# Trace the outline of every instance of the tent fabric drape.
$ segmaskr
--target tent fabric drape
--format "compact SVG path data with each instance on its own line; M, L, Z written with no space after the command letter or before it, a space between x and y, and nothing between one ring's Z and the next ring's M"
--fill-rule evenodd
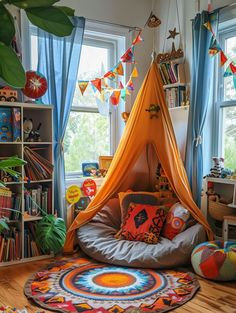
M60 217L66 218L65 203L63 195L65 194L65 171L64 160L63 141L68 121L74 93L76 85L81 51L85 24L85 19L82 17L73 17L72 20L74 27L71 35L63 38L57 37L38 28L38 48L39 52L38 71L46 76L48 83L48 91L42 98L43 102L54 105L53 117L54 135L54 153L55 175L54 179L55 185L55 207Z
M212 239L212 233L210 227L199 209L193 200L185 170L178 149L168 109L165 101L165 97L158 68L156 63L152 63L139 92L133 107L124 132L104 182L95 197L84 211L80 212L72 224L67 233L67 237L64 249L65 253L73 251L73 244L75 236L75 230L89 221L107 202L111 198L116 196L119 191L126 191L128 187L132 188L135 180L146 181L147 188L150 188L150 172L145 176L143 170L139 170L139 165L143 162L140 158L145 150L146 150L146 158L151 158L147 156L154 152L159 160L173 190L184 206L188 208L194 218L202 224L205 228L210 239ZM158 105L161 111L157 112L157 117L149 118L153 112L149 112L150 105ZM155 174L156 167L146 167ZM126 183L130 181L129 187ZM146 149L147 147L151 147L151 149ZM138 160L142 161L137 163Z
M194 198L194 199L199 207L201 203L201 194L204 162L203 153L203 139L205 133L210 133L209 128L213 125L205 125L208 110L213 100L214 62L213 58L209 55L208 51L212 35L204 25L209 20L214 31L217 27L218 23L218 13L210 14L204 10L202 13L197 14L192 24L193 44L192 63L191 96L187 136L186 149L186 155L185 166ZM211 140L208 135L207 140Z

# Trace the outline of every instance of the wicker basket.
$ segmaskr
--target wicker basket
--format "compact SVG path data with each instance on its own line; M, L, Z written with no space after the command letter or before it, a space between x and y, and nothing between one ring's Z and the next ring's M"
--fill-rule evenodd
M224 216L231 215L235 215L236 217L236 208L229 207L228 205L218 202L209 200L209 210L208 210L211 217L214 219L222 222L224 218Z

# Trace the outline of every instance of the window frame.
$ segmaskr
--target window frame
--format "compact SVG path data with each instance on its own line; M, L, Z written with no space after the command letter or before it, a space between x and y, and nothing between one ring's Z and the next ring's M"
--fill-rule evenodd
M236 107L236 100L230 100L224 101L224 67L219 67L219 55L215 61L215 73L217 78L216 81L215 95L215 99L220 99L215 101L214 128L216 136L215 138L216 140L213 139L213 153L221 156L224 154L223 147L223 109L229 107ZM219 43L225 52L226 40L232 37L236 37L236 25L232 24L233 20L221 23L220 23L218 32L219 36Z

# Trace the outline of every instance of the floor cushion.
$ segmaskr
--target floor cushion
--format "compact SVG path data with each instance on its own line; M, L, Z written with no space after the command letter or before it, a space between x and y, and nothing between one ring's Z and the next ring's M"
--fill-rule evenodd
M123 240L119 240L113 237L121 227L121 214L118 199L111 199L108 203L89 223L79 228L77 234L80 247L86 254L99 261L112 264L132 267L155 268L159 269L164 268L170 268L182 265L184 265L190 261L193 248L200 243L206 241L206 234L202 225L198 224L192 226L176 236L172 241L166 238L161 237L160 240L157 244L149 244L142 242Z
M205 278L220 281L227 281L236 280L236 242L210 241L212 242L205 242L199 245L193 250L191 258L193 268L197 274Z

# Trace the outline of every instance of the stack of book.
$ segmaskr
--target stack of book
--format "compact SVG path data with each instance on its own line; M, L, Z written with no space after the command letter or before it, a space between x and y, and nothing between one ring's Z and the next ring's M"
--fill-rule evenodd
M35 152L35 149L45 149L43 148L34 148L24 147L24 158L27 163L24 167L25 171L25 174L29 180L33 181L51 179L52 177L53 169L53 165L47 159L43 157L39 154Z
M3 217L11 218L10 217L11 213L12 212L6 209L12 209L12 193L10 189L6 188L1 188L0 191L0 218Z
M40 249L37 245L35 240L36 236L35 223L31 222L27 223L27 228L25 228L24 233L24 257L26 258L38 256L42 255L42 251Z
M25 196L25 212L26 212L30 215L36 216L41 215L40 209L39 211L38 206L43 210L49 214L52 212L52 191L51 186L46 186L38 185L34 187L36 188L29 189L25 189L24 198Z
M6 232L2 235L0 237L0 262L4 262L18 260L21 258L21 242L20 233L18 229L14 226L10 226L10 230Z
M165 89L166 101L168 108L172 108L181 106L183 102L185 102L186 93L186 89L185 86L177 86L179 87L174 87Z
M184 75L184 68L182 63L178 63L175 61L171 61L169 62L164 62L160 63L159 67L162 80L164 85L166 85L178 83L183 83L185 82Z
M20 108L15 108L1 107L0 110L0 126L1 130L0 135L0 142L14 142L21 141L21 115Z

